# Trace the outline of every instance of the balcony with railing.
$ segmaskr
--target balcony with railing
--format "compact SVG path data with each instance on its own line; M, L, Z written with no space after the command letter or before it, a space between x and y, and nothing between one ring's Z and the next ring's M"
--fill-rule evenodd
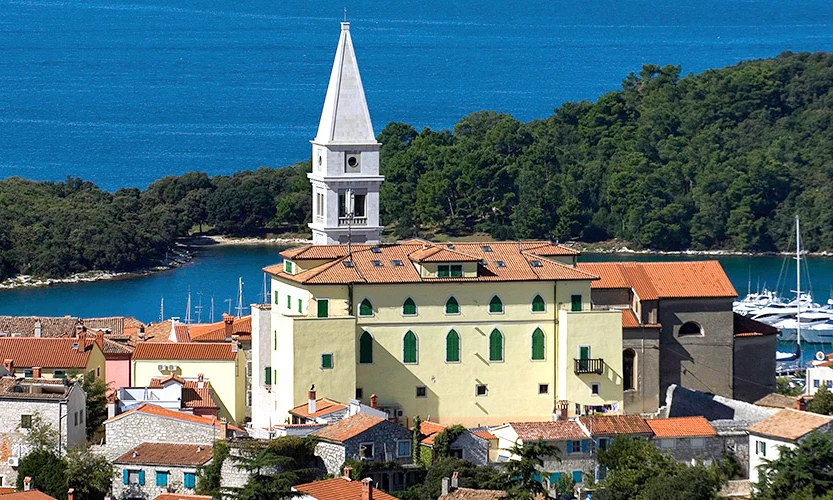
M367 226L367 217L358 217L354 216L351 223L348 217L339 217L338 222L338 227L347 227L348 225L355 226Z
M587 374L602 374L604 369L604 362L603 358L585 358L583 359L574 359L574 372L576 375Z

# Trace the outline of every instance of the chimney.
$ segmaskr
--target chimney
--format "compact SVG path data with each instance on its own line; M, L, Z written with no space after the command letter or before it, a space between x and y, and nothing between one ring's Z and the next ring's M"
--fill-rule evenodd
M36 379L41 378L42 376L42 368L40 367L33 367L32 370L32 377Z
M234 317L224 313L222 317L224 324L225 334L225 338L231 338L233 333L233 327Z
M376 395L372 393L369 399L370 401L370 407L376 409L378 404L378 400Z
M221 435L223 440L227 439L228 437L228 423L225 417L221 418Z
M8 371L10 375L14 376L14 363L12 359L4 359L3 364L3 368L7 371Z
M197 384L198 388L202 389L205 385L204 380L204 375L203 373L199 373L197 377Z
M108 418L112 418L112 417L116 416L116 410L117 406L115 402L116 401L108 401L107 406L107 410Z
M145 333L145 328L144 326L140 326L138 330L137 337L140 339L144 339Z
M104 332L102 331L96 331L95 338L95 342L102 351L103 351L104 339Z
M31 490L31 486L32 480L30 476L26 476L24 479L24 491L29 491Z
M447 477L443 477L441 483L441 495L444 496L448 495L450 492L450 479Z
M42 337L42 324L39 320L35 323L34 328L34 336L40 338L38 337Z
M455 491L458 487L459 481L458 482L459 476L459 472L455 471L454 471L451 477L451 489Z
M238 341L235 340L231 342L231 348L232 352L237 353L239 348Z
M74 500L74 490L73 488L69 488L67 494L67 500Z
M343 472L343 478L348 480L352 480L352 476L353 468L349 466L345 466Z
M82 353L85 351L86 347L86 335L84 334L79 334L76 339L77 345L77 352Z
M361 481L362 485L361 500L373 500L373 493L372 480L369 478L365 478Z
M308 392L308 414L313 415L316 411L316 393L314 383L310 388Z

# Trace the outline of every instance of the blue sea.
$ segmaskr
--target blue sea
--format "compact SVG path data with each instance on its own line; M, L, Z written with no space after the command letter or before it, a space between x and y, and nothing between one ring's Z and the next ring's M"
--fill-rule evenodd
M487 109L509 113L524 121L546 117L564 101L591 100L619 87L623 78L646 63L681 65L684 75L756 58L772 57L784 51L833 51L833 2L783 0L614 1L610 0L515 2L380 1L150 0L0 0L0 179L11 176L55 180L75 175L111 191L123 186L143 187L162 176L198 170L220 175L261 166L281 167L309 157L309 140L314 136L345 6L376 132L389 122L402 121L417 127L447 128L472 111Z

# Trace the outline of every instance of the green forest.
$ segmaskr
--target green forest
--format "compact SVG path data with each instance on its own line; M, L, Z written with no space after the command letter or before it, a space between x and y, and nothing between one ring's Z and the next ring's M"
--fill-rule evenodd
M621 90L609 92L593 102L564 103L548 118L523 123L506 114L482 111L465 116L450 130L418 130L405 123L390 123L380 132L382 173L386 176L381 199L383 220L394 238L438 234L461 236L483 231L495 238L543 238L592 242L617 239L637 248L763 251L785 250L789 247L795 213L802 216L802 241L808 251L833 250L833 54L784 53L775 58L745 62L726 68L681 77L681 67L648 65L624 79ZM306 162L278 169L264 168L224 177L193 173L159 179L145 190L123 189L111 194L77 178L58 183L26 181L15 177L0 182L0 278L19 273L56 276L92 269L131 270L157 263L178 238L203 229L233 236L304 230L311 206Z

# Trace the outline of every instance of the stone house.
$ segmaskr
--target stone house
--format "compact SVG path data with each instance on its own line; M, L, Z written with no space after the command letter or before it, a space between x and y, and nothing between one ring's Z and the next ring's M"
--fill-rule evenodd
M66 380L1 377L0 382L0 448L0 487L13 486L17 480L18 461L30 451L24 441L34 415L38 414L43 421L59 431L60 443L55 443L61 453L69 447L83 444L86 440L85 412L86 406L86 396L82 388L76 383L69 384Z
M343 463L348 459L372 462L393 462L403 465L412 464L412 435L411 431L397 424L375 416L364 413L358 413L323 428L310 435L318 441L315 448L315 455L322 459L328 473L339 474ZM410 473L407 469L403 471L373 471L370 477L378 476L378 483L383 490L392 491L405 488L411 483Z
M677 418L647 419L645 421L653 432L653 442L659 450L670 454L677 461L689 463L693 460L698 460L708 465L714 461L722 459L725 453L723 440L719 439L716 431L704 417L678 417Z
M478 465L486 465L489 461L489 448L490 444L489 440L467 429L466 428L449 446L449 456L470 461ZM424 436L420 442L420 448L426 452L420 455L425 459L426 455L429 457L433 454L434 444L434 440L447 426L428 421L421 422L420 431Z
M366 478L360 481L355 481L348 477L339 477L297 485L292 489L300 493L299 500L395 500L395 497L374 488L372 479Z
M758 467L766 462L778 459L782 448L793 449L812 432L833 433L833 417L791 409L784 409L765 419L752 425L748 428L749 438L749 477L752 484L757 484L761 476Z
M616 437L627 436L648 439L653 436L653 431L643 418L637 415L618 415L608 416L596 416L580 417L576 422L592 439L591 445L596 450L606 450ZM594 460L593 465L593 473L597 481L603 479L605 475L605 469L597 466Z
M132 409L104 421L106 446L104 448L104 455L111 461L143 443L174 443L210 446L214 441L238 434L243 434L242 430L215 418L192 415L155 406L146 402Z
M560 460L554 457L544 458L544 463L539 473L539 478L543 485L552 491L562 475L567 475L579 485L583 484L594 470L594 463L592 457L593 447L590 434L575 420L568 421L514 422L492 428L491 433L498 438L498 462L505 462L517 459L510 451L513 446L542 441L555 446L560 450Z
M664 404L667 387L676 385L733 398L754 401L775 390L775 355L776 329L735 315L732 310L732 303L737 294L719 263L715 261L637 263L633 262L578 263L579 269L598 275L602 278L591 283L591 296L594 309L621 309L622 313L624 412L630 414L653 414Z
M213 449L211 445L160 443L143 443L129 450L113 461L117 474L113 482L113 495L117 498L151 499L163 493L193 493L196 483L196 475L197 469L209 463L213 457Z

